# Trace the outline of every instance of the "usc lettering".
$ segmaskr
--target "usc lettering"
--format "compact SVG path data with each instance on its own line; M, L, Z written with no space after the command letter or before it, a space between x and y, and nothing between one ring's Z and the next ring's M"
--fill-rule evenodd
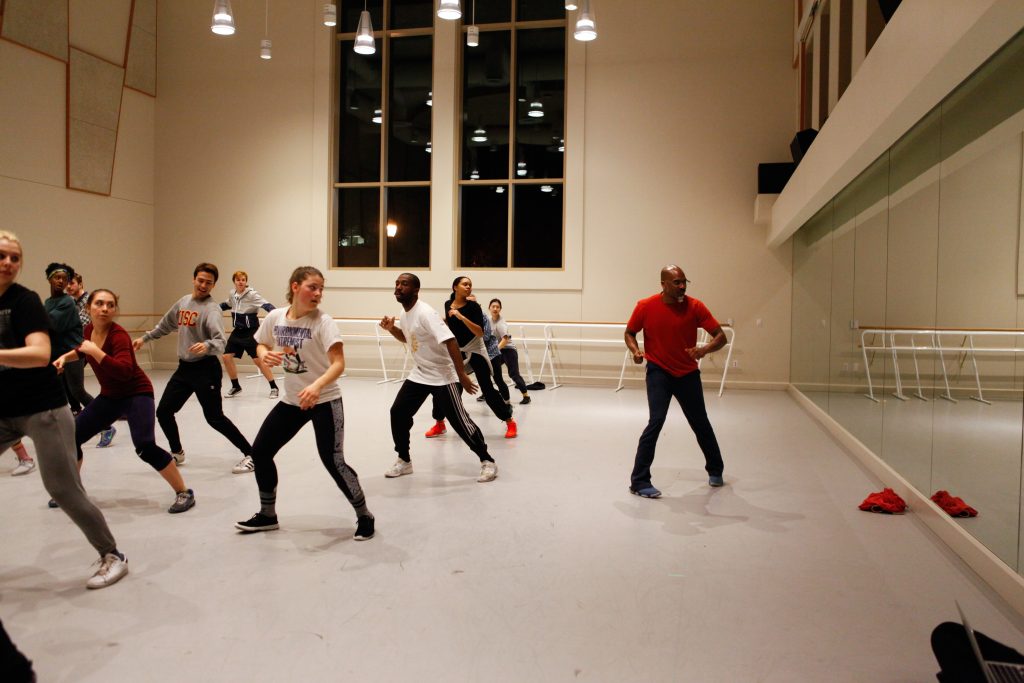
M178 326L194 327L199 316L199 311L180 310L178 314Z

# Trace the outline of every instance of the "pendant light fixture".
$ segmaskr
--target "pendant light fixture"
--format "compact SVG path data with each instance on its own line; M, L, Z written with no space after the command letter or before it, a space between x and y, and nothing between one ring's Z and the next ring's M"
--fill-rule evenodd
M529 117L536 118L541 118L544 116L543 103L537 97L529 104L529 108L527 113Z
M572 0L566 0L564 6L566 10L572 11L577 9L578 7L577 3Z
M269 60L272 58L271 45L271 41L268 36L269 28L269 0L266 0L265 5L265 28L264 37L260 43L260 58L264 60Z
M467 30L467 46L472 47L477 47L479 44L479 29L475 24L475 0L473 0L472 9L472 25L469 26Z
M575 24L574 39L585 42L594 40L597 36L596 23L590 0L582 0L582 4L580 9L580 13Z
M437 16L442 19L449 20L457 20L461 18L462 14L461 9L460 0L438 0L437 9Z
M327 3L323 5L322 12L322 22L324 26L333 27L337 25L337 9L335 4L331 3Z
M235 25L230 0L215 0L211 27L211 31L218 35L231 35L235 33Z
M479 127L474 130L470 140L474 142L486 142L488 139L487 134L485 128Z
M364 9L360 14L357 31L353 48L354 52L364 55L373 55L376 51L375 44L370 13L366 8L366 0L364 0Z

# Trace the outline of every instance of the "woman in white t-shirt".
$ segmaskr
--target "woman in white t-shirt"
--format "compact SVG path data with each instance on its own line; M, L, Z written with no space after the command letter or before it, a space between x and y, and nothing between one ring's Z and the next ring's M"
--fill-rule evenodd
M276 494L278 478L274 457L307 422L313 421L317 449L325 468L356 511L358 524L353 538L361 542L374 536L374 518L368 509L356 471L345 462L343 449L344 433L344 415L340 385L336 382L344 370L343 341L331 316L318 308L324 288L324 277L318 269L307 266L295 269L289 280L288 307L275 309L267 315L255 336L258 358L269 367L282 366L285 372L285 396L268 414L253 444L253 458L260 499L260 511L245 521L236 523L236 528L248 532L266 531L279 528L276 512Z
M508 369L509 376L513 381L516 387L522 394L521 404L529 404L531 400L528 394L527 386L519 371L518 353L515 344L512 342L507 323L501 315L502 305L500 299L494 298L490 300L488 308L499 350L504 364Z

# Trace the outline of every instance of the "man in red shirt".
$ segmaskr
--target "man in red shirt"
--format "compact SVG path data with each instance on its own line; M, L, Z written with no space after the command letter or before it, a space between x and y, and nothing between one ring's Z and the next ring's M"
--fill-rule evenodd
M649 421L639 440L630 486L631 493L646 498L658 498L662 493L651 484L651 467L659 434L665 422L672 396L678 401L705 457L710 487L723 486L723 462L715 434L706 412L698 363L700 359L725 345L726 338L721 326L702 302L686 295L687 280L682 269L674 265L667 265L661 271L661 293L638 301L627 325L624 340L637 365L647 358L646 381L649 410ZM713 337L709 344L697 348L697 327L703 328ZM645 352L640 351L636 336L642 330L644 334Z

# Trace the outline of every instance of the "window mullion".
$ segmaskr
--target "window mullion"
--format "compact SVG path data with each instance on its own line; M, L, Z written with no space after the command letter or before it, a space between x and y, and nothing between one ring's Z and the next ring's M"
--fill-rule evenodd
M515 187L513 181L516 176L517 160L516 149L517 125L516 112L518 105L518 91L517 34L514 22L515 18L516 2L512 2L513 24L510 33L510 67L509 129L508 200L507 223L507 263L509 269L513 269L515 265L513 260Z

